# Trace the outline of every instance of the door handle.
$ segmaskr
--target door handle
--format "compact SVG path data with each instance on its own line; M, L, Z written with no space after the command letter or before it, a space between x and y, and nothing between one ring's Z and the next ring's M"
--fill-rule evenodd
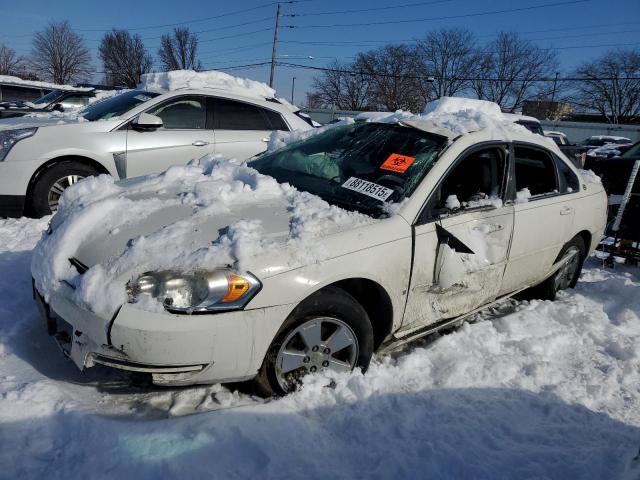
M209 145L209 142L204 141L200 140L199 140L192 142L192 146L200 147L204 146Z
M573 212L573 208L569 207L565 207L560 211L560 215L568 215L572 213Z
M269 142L269 138L268 137L264 137L263 139L262 137L262 142Z

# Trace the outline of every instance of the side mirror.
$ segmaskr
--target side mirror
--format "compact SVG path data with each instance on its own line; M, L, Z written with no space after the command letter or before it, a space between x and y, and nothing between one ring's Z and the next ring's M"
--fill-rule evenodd
M132 121L132 125L135 129L148 130L154 130L163 127L163 120L158 116L146 113L142 113Z
M62 104L55 104L52 109L53 111L64 112L65 109L64 108Z

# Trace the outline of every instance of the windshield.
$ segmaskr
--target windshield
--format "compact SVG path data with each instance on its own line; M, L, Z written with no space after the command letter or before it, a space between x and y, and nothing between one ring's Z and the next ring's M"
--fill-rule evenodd
M251 167L266 175L272 176L281 183L288 183L300 190L314 194L335 205L378 217L384 214L384 204L398 202L411 195L424 176L432 167L446 143L446 138L410 127L393 124L365 123L332 128L323 133L264 156L251 163Z
M637 142L624 153L621 156L621 158L628 158L633 157L640 156L640 142Z
M94 104L85 109L81 114L86 119L90 121L105 120L122 115L142 103L159 95L158 93L136 90L126 92L100 102Z
M55 102L58 99L64 95L64 91L60 90L54 90L40 98L34 101L34 105L40 105L45 106Z

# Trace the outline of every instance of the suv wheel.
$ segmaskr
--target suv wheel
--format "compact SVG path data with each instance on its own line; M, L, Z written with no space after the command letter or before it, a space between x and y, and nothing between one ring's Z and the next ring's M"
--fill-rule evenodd
M292 312L269 349L262 366L254 382L255 391L264 396L281 395L295 390L301 383L301 379L307 374L325 370L340 372L348 372L358 367L366 370L373 354L373 330L366 311L352 296L340 289L332 287L327 287L304 301Z
M41 217L53 213L57 210L59 201L62 194L65 189L86 177L100 174L97 170L90 166L79 162L71 161L62 161L46 169L37 179L32 189L30 197L30 213L35 217Z

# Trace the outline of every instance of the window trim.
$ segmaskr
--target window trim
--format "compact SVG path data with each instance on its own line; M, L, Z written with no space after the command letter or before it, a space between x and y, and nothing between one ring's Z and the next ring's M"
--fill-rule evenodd
M445 172L441 175L436 184L423 203L412 225L415 227L439 221L441 219L435 218L424 218L434 195L441 186L443 182L460 163L470 155L480 150L484 150L492 148L506 150L505 169L501 191L503 204L506 206L508 201L509 185L512 170L513 148L511 143L507 141L503 141L489 140L491 141L481 142L471 146L462 151L452 163L447 168ZM447 218L464 214L484 211L497 210L492 206L483 206L464 210L451 215Z
M126 124L127 126L142 113L149 113L150 110L159 108L173 101L186 98L200 98L205 107L205 129L183 128L168 128L163 127L155 131L197 131L199 132L209 130L213 130L213 124L210 124L209 107L206 96L197 94L187 94L185 95L176 95L150 106L145 110L133 116Z
M215 128L216 110L216 100L223 100L241 103L249 105L258 109L262 118L267 126L273 127L267 115L262 110L267 110L280 116L288 129L287 131L293 131L290 124L282 113L276 110L254 103L247 101L231 98L219 96L207 96L211 101L211 125L213 130L228 131L251 131L255 132L260 131L276 131L272 128L269 130L254 130L250 129L240 130L235 130L219 128Z

